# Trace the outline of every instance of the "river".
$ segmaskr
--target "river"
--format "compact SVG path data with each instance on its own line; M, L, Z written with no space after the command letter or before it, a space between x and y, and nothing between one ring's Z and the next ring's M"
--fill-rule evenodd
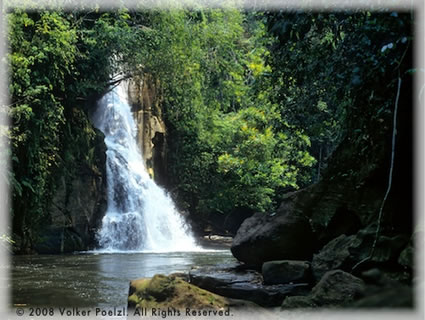
M175 272L187 272L194 266L213 265L223 263L229 263L235 261L229 250L209 250L211 251L189 252L148 253L135 252L117 253L79 253L67 255L26 255L12 257L11 264L10 282L12 289L12 303L30 306L73 307L95 307L106 308L126 306L130 280L146 277L151 277L155 274L169 274Z

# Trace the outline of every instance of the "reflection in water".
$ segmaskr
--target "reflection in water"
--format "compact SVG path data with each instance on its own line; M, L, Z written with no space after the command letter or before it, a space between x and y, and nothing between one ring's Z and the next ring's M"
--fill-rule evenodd
M228 249L206 252L140 253L90 254L82 254L54 256L50 255L30 256L14 256L11 261L12 304L19 304L60 307L65 306L92 307L119 307L126 306L129 284L130 280L145 277L151 277L156 274L168 274L180 271L188 271L193 265L210 265L235 261Z

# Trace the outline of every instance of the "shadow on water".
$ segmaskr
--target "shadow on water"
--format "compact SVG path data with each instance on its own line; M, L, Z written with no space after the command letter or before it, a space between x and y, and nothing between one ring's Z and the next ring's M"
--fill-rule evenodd
M146 277L151 277L156 274L169 274L175 272L188 272L192 266L210 265L235 261L229 250L214 250L216 251L196 252L142 253L93 253L65 255L14 256L11 261L11 276L10 280L12 304L21 304L29 306L76 307L122 307L127 305L127 297L130 280Z

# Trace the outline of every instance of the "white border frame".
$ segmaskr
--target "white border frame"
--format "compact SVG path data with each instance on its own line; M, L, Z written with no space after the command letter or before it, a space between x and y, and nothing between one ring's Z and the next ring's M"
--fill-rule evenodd
M424 200L425 196L424 189L425 174L424 167L425 160L424 155L425 111L424 113L425 91L424 43L425 31L424 1L418 0L337 0L288 0L284 1L274 0L250 0L241 1L235 0L238 7L252 10L270 9L315 9L319 10L340 9L370 9L387 8L397 10L413 9L416 26L414 46L415 46L414 67L420 71L415 74L414 91L413 89L414 117L413 122L416 129L414 135L414 197L415 225L420 227L424 232L424 215L425 211ZM390 310L366 312L355 310L334 311L319 309L306 313L292 312L288 311L272 313L253 312L236 314L232 319L306 319L338 320L343 319L395 319L424 319L424 252L425 242L423 237L417 240L415 256L416 276L415 298L416 306L415 311L404 311ZM192 7L194 3L199 7L222 7L225 1L221 0L192 0L147 0L143 1L121 0L100 0L102 9L117 9L117 3L122 2L128 7L134 7L142 3L145 8L164 8L176 5L186 7ZM0 178L0 235L8 234L9 218L9 210L8 206L10 194L8 185ZM33 0L34 8L45 6L52 9L58 6L69 8L83 7L88 8L93 5L93 1L89 0L37 0ZM1 319L27 319L27 316L18 317L13 309L9 308L9 297L7 292L0 292L0 313ZM4 288L9 276L9 269L4 266L9 264L9 252L0 245L0 288ZM6 40L6 22L3 15L6 5L0 0L2 13L0 17L0 59L4 58L7 51ZM0 68L0 107L9 105L9 100L7 96L8 71ZM0 113L0 128L9 124L7 117ZM6 1L8 7L19 6L21 1L17 0ZM7 171L8 164L0 166L0 177L4 176ZM0 141L0 153L5 152L5 141ZM77 319L99 319L99 317L78 317ZM69 319L72 317L60 317Z

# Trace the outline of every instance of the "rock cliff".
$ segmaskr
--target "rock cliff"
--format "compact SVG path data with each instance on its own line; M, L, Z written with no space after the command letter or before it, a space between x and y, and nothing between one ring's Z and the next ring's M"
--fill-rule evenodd
M100 225L107 206L106 175L106 148L102 132L96 130L96 137L93 143L93 163L90 165L82 159L75 159L76 173L71 176L61 175L57 184L57 188L53 194L49 211L50 219L50 223L46 225L34 247L36 252L49 254L54 253L63 253L86 250L94 247L96 242L95 236L96 232Z
M129 101L132 107L133 114L137 125L137 141L144 158L147 169L150 175L154 178L156 182L162 185L166 183L166 128L162 116L160 87L158 81L148 74L140 78L133 78L129 83Z

